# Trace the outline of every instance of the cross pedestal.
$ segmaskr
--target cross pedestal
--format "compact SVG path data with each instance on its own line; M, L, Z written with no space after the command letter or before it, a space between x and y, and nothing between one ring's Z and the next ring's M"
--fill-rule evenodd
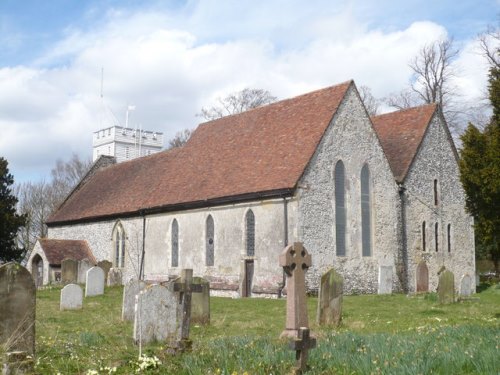
M191 347L191 341L189 340L189 336L191 313L191 303L192 293L198 293L202 292L202 285L192 283L193 273L193 269L183 269L181 272L180 282L174 282L174 291L180 293L179 298L179 304L182 305L182 323L180 329L180 335L179 340L176 345L177 345L176 349L179 351L183 351Z
M290 348L296 351L296 366L293 372L298 375L303 373L307 369L307 365L308 351L316 347L316 338L310 336L310 330L305 327L300 327L298 332L298 336L290 343Z
M287 246L280 255L279 262L285 271L287 283L287 300L286 323L285 330L281 333L281 337L297 337L300 327L308 327L308 319L306 295L305 280L305 273L311 265L311 256L299 241L291 245Z

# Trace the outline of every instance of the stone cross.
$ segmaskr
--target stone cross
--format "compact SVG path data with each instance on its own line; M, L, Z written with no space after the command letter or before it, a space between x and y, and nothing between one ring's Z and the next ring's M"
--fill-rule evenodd
M305 273L311 265L311 256L299 241L291 245L287 246L279 256L279 262L286 274L287 278L287 303L286 326L284 331L282 332L281 337L296 337L300 327L308 327L308 322L307 305L305 283Z
M180 332L180 339L177 345L177 349L181 351L190 348L191 343L189 339L189 335L191 314L191 303L192 293L202 293L202 285L198 284L193 284L193 269L183 269L181 272L180 282L174 282L174 291L180 293L179 298L179 304L182 305L182 320Z
M309 328L304 327L300 327L298 332L298 336L290 343L290 348L296 351L296 365L294 373L298 375L303 373L307 369L307 365L308 351L316 347L316 338L310 336L310 332Z

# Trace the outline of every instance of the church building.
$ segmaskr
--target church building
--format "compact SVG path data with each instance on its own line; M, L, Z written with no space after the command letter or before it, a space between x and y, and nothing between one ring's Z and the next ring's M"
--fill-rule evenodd
M368 115L354 83L350 81L341 84L201 124L184 146L128 161L96 168L72 192L47 222L50 240L85 240L96 260L109 260L124 273L123 280L142 277L148 280L164 280L179 275L181 268L192 268L195 275L209 279L212 295L237 296L277 296L284 290L284 275L277 258L287 244L301 241L312 256L312 265L307 274L307 287L311 292L317 291L321 274L333 267L344 276L344 293L370 293L436 291L438 272L443 266L454 273L457 291L462 276L469 275L474 283L475 263L473 220L465 211L465 196L459 179L458 156L442 113L437 105L427 105L372 117Z

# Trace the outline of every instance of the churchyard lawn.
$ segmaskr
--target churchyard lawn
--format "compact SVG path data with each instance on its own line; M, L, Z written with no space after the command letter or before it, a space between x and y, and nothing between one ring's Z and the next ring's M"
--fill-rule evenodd
M139 349L132 341L133 323L121 322L122 287L106 288L105 295L85 299L82 310L59 311L60 288L55 288L38 291L36 325L36 372L40 374L127 374L138 373L163 374L288 374L295 361L295 352L289 349L287 343L278 339L285 323L285 300L211 298L211 326L191 326L192 351L172 357L165 353L165 344L153 344L142 348L145 357L138 359ZM496 285L477 294L470 300L448 305L439 305L435 294L408 297L400 294L344 296L342 325L338 329L319 327L315 324L317 298L308 298L310 328L318 339L318 346L309 353L310 374L498 374L500 367L500 287Z

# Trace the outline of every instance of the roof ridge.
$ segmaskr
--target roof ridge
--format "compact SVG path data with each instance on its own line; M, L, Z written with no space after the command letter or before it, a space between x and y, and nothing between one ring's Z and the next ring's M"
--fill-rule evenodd
M394 111L376 115L370 116L370 118L378 118L389 115L399 114L407 112L425 108L428 107L432 107L437 108L439 104L435 103L428 103L424 104L412 107L400 109Z

